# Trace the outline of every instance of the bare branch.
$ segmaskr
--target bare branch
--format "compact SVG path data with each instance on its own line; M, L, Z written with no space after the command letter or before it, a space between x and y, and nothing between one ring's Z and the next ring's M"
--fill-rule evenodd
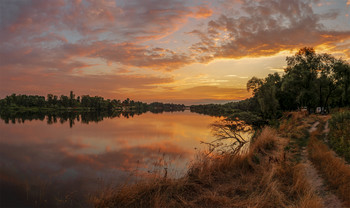
M212 129L213 135L218 138L210 142L200 142L207 145L209 150L208 155L215 151L221 154L229 153L232 154L237 154L241 152L242 148L247 142L241 134L251 131L251 127L244 122L240 120L227 120L226 119L216 122L211 125Z

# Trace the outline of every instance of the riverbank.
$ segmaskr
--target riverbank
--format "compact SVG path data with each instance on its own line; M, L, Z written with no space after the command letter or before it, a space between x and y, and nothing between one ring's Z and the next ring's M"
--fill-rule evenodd
M306 166L303 160L303 151L306 147L311 148L310 135L308 131L314 122L321 118L317 116L308 116L301 112L287 113L280 121L279 127L274 128L266 127L255 137L249 148L245 153L238 155L227 154L223 155L214 155L210 157L203 155L191 166L187 174L179 179L169 179L165 175L154 179L103 191L100 195L91 198L91 202L97 207L309 207L321 207L325 206L325 201L306 175ZM341 194L334 192L344 206L349 204L342 196L349 190L344 189ZM350 171L349 169L343 169L345 183L350 181L347 175ZM333 193L332 189L326 190ZM322 172L321 177L325 177ZM325 181L329 182L329 177Z

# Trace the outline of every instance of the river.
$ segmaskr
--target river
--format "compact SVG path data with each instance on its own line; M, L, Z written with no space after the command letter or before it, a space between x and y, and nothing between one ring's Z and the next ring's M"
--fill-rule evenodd
M200 141L211 142L214 138L209 125L220 119L186 111L182 112L167 112L155 114L148 112L140 115L112 117L104 117L88 122L79 115L70 120L57 118L46 117L39 119L21 121L21 119L5 120L0 120L0 172L1 206L38 207L67 207L86 206L87 200L89 196L104 188L132 182L146 177L163 176L166 171L167 177L180 177L185 174L188 166L200 149L207 148Z

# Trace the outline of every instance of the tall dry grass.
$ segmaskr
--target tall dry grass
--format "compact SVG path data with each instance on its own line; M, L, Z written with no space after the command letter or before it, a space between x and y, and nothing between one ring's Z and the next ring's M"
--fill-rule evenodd
M316 133L311 135L310 141L308 146L308 150L310 159L316 167L318 171L320 171L328 183L331 189L333 189L338 196L343 200L346 207L350 207L350 169L348 165L346 165L344 160L340 158L335 156L333 152L321 141L316 138Z
M183 178L177 179L156 178L150 181L145 181L132 185L128 185L102 192L99 196L95 196L91 200L96 207L306 207L316 208L323 207L319 199L305 179L302 167L288 161L283 149L283 139L279 138L276 131L270 128L264 128L260 134L254 141L246 153L235 155L230 154L216 155L209 157L203 155L189 168L188 172Z
M295 111L293 112L287 112L283 114L279 128L279 132L284 136L290 138L297 138L303 135L304 135L303 129L304 130L310 127L314 120L315 120L314 115L308 115L307 111ZM305 122L308 121L310 122Z

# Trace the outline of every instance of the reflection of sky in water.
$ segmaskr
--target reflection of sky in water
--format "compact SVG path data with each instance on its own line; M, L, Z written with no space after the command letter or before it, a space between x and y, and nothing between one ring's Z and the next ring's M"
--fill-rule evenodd
M200 147L200 140L211 141L213 137L208 126L218 118L185 112L157 114L148 113L130 118L115 118L111 119L105 118L102 122L85 124L75 122L74 128L69 128L68 124L55 123L50 125L42 121L27 121L23 124L6 124L1 119L0 124L1 139L0 144L0 157L1 183L3 199L12 200L10 196L17 196L17 200L35 199L48 200L70 196L71 201L90 190L101 188L103 183L112 184L124 183L133 179L130 175L143 175L147 173L156 173L163 174L164 167L168 167L168 176L179 177L184 173L188 164L194 156L195 152L194 148ZM50 205L49 202L41 202L45 205ZM38 193L46 193L39 197ZM27 204L18 202L19 205Z

